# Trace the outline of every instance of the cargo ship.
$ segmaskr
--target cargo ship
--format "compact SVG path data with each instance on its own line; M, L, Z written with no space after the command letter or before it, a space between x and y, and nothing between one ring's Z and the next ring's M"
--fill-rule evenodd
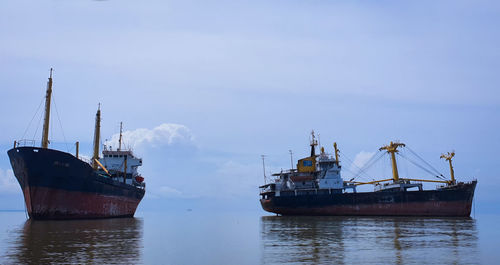
M96 114L93 147L93 157L89 160L79 156L79 142L76 142L76 150L75 155L65 152L49 148L49 133L50 109L52 90L52 69L51 69L45 97L45 111L42 135L41 146L37 147L34 140L22 140L14 141L14 147L7 152L16 178L24 195L26 209L30 219L78 219L124 217L133 217L137 208L145 193L145 184L144 179L137 171L138 167L142 165L142 159L135 157L131 150L122 150L122 126L120 126L120 134L119 147L115 150L105 147L103 157L99 157L101 111L99 106Z
M477 179L470 182L459 182L455 180L452 162L455 152L449 152L440 156L449 162L451 179L442 179L438 180L399 178L396 156L401 148L407 147L404 143L394 142L380 148L381 155L388 154L391 160L392 178L364 182L352 180L343 180L341 176L341 167L339 159L339 150L334 142L334 155L328 155L322 147L320 154L316 154L315 148L318 144L312 131L310 156L299 160L296 169L292 169L273 174L274 180L260 187L260 202L263 210L280 215L328 215L351 216L441 216L464 217L470 216ZM374 185L374 192L358 192L356 188L361 185ZM435 189L423 190L423 182L441 183Z

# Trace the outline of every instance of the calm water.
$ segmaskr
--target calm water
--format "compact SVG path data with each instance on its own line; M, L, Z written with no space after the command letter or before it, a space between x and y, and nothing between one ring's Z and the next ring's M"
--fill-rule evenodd
M312 264L500 264L498 216L483 216L476 218L428 218L332 217L288 217L266 216L263 212L205 213L192 212L156 213L152 212L138 213L137 218L75 221L26 221L24 212L0 212L2 223L0 231L0 264L88 263L101 264Z

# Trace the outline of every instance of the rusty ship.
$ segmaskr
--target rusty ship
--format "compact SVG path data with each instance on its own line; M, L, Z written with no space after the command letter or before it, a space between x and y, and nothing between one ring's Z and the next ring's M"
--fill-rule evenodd
M298 160L296 169L292 169L273 174L274 179L270 183L260 186L260 202L263 210L280 215L328 215L351 216L441 216L464 217L470 217L475 188L478 180L467 182L459 182L455 180L452 162L455 152L449 152L440 156L449 162L451 179L445 179L441 173L438 180L428 179L421 179L399 178L396 156L402 148L408 148L404 143L393 142L379 149L379 158L387 153L390 157L392 170L392 178L361 182L354 179L344 180L341 176L341 165L339 159L339 150L334 142L334 155L326 154L323 147L318 155L315 149L318 144L313 131L310 144L311 148L310 156ZM374 192L357 192L357 186L374 184ZM425 190L422 185L427 182L439 183L435 189ZM266 179L264 168L264 179Z
M120 126L120 134L119 147L115 150L104 147L103 156L99 157L101 111L99 106L96 114L93 146L93 157L89 160L79 155L79 142L75 142L76 150L74 155L69 153L49 148L49 129L52 88L52 69L51 69L45 97L45 109L41 145L35 147L35 140L22 140L14 141L14 147L7 152L16 178L24 195L26 209L30 219L77 219L123 217L132 217L145 193L145 184L144 179L137 171L138 167L142 165L142 160L134 155L131 150L122 150L122 126Z

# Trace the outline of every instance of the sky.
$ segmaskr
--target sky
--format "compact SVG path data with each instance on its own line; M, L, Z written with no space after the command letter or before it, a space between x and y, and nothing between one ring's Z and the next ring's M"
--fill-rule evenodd
M8 1L3 2L0 11L0 118L0 209L23 209L23 198L12 172L6 152L18 139L41 139L41 107L50 67L54 68L53 102L51 133L52 147L74 153L74 142L80 141L83 154L90 156L96 106L101 103L103 141L115 146L120 122L124 123L125 141L145 163L140 170L147 182L147 194L139 209L162 209L170 207L259 209L258 186L264 182L261 155L266 155L266 175L290 167L290 149L295 160L308 155L310 130L319 133L322 146L331 153L333 141L339 144L344 178L351 177L356 169L352 162L360 166L378 152L378 148L395 140L402 141L444 175L449 176L448 163L438 158L442 153L455 150L455 174L459 180L479 179L475 203L479 212L498 212L500 183L496 168L500 162L497 153L500 148L500 74L500 5L494 1L130 1L49 0L39 1ZM426 173L401 162L400 174L414 177L430 177ZM386 157L369 173L378 178L388 176L388 161Z

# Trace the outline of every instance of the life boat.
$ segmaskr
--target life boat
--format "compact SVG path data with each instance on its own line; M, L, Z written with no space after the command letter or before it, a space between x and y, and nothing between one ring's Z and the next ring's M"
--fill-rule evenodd
M141 183L145 180L144 179L142 176L136 176L135 178L136 182Z

